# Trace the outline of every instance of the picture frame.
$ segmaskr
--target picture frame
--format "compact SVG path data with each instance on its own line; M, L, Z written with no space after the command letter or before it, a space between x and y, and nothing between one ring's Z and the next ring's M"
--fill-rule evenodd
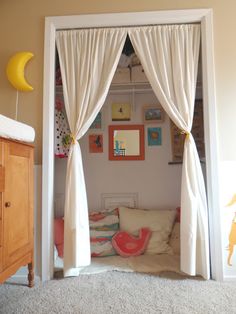
M173 123L171 119L170 120L170 130L171 138L172 156L172 162L182 162L183 160L184 142L185 138L185 134L181 133L181 130Z
M195 102L193 120L191 133L194 138L196 146L199 156L200 159L203 160L205 159L205 149L204 134L203 111L203 103L202 99L197 99L199 100L195 100ZM177 126L170 120L170 134L171 138L172 156L172 162L182 162L183 160L183 156L185 136Z
M101 134L90 134L89 137L89 152L92 153L103 153L103 135Z
M101 130L102 128L102 112L100 111L95 118L89 129L90 130Z
M131 104L129 103L113 103L112 106L112 121L130 121L131 119Z
M162 128L158 127L151 127L147 129L148 142L148 146L158 146L162 145Z
M145 124L150 123L160 123L164 121L164 112L163 108L159 105L147 105L143 106L143 121Z
M138 125L109 125L109 160L115 161L115 160L119 161L136 160L145 160L145 148L144 129L144 125Z

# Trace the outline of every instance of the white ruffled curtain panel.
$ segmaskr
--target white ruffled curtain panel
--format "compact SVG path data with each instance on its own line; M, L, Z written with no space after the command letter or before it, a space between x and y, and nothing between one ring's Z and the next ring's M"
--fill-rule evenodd
M156 26L132 28L128 32L134 48L141 62L145 72L156 95L164 109L172 120L186 135L185 139L184 150L181 191L181 270L186 273L192 275L201 274L205 279L209 279L210 274L209 267L209 249L207 205L205 187L201 166L194 139L191 133L194 109L196 84L200 41L200 25L169 25L165 26Z
M103 105L105 100L123 48L127 33L125 29L88 29L64 31L58 31L56 34L56 41L59 57L62 78L64 99L66 111L72 138L72 144L70 147L67 166L65 200L64 223L64 276L78 276L81 267L89 265L91 260L90 255L90 243L88 213L86 190L80 146L78 140L85 134Z

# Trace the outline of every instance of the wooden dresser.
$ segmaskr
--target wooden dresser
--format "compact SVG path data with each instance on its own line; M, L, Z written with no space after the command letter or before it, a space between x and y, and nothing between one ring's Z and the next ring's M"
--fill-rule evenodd
M34 257L33 245L34 241L33 230L33 221L34 217L33 210L33 154L34 150L33 146L28 144L6 139L0 137L0 283L2 283L9 277L13 275L21 266L28 265L28 284L31 288L34 283L33 261Z

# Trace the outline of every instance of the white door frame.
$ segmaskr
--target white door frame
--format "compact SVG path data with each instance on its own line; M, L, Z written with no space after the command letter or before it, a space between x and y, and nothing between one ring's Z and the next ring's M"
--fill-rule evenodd
M55 36L56 30L63 29L122 26L131 26L161 24L188 23L201 23L201 29L202 50L203 84L204 124L206 151L207 189L209 212L210 248L211 261L212 278L216 280L223 280L222 253L220 223L219 191L217 135L216 109L214 67L214 55L213 34L212 9L195 9L193 10L161 11L146 12L103 14L89 15L46 17L45 22L44 70L43 122L43 166L42 191L42 280L48 280L52 278L53 274L53 233L54 201L54 111L55 83Z

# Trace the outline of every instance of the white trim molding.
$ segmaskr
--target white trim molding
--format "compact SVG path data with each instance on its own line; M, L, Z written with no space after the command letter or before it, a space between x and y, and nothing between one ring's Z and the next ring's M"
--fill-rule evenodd
M102 193L101 196L101 209L111 208L115 208L121 206L129 207L134 208L138 208L138 194L137 192L135 193Z
M206 153L207 184L209 211L209 221L210 237L212 278L216 280L222 280L223 276L222 259L222 248L220 236L217 232L220 224L219 192L217 135L216 114L215 83L214 73L212 9L196 9L191 10L162 11L108 14L68 16L46 17L45 22L44 72L44 95L43 100L44 104L43 123L43 158L42 199L42 280L47 280L53 277L53 222L54 208L53 204L54 186L54 107L55 87L54 83L55 67L55 32L60 29L86 28L99 27L116 27L159 24L190 23L201 23L202 41L203 83L204 122Z
M203 88L203 99L204 121L205 146L206 154L206 162L207 192L209 215L210 254L212 278L221 281L223 280L223 268L222 239L221 222L219 182L219 160L217 136L217 124L216 103L215 80L214 50L213 33L213 23L212 10L202 18L201 27L202 58Z

